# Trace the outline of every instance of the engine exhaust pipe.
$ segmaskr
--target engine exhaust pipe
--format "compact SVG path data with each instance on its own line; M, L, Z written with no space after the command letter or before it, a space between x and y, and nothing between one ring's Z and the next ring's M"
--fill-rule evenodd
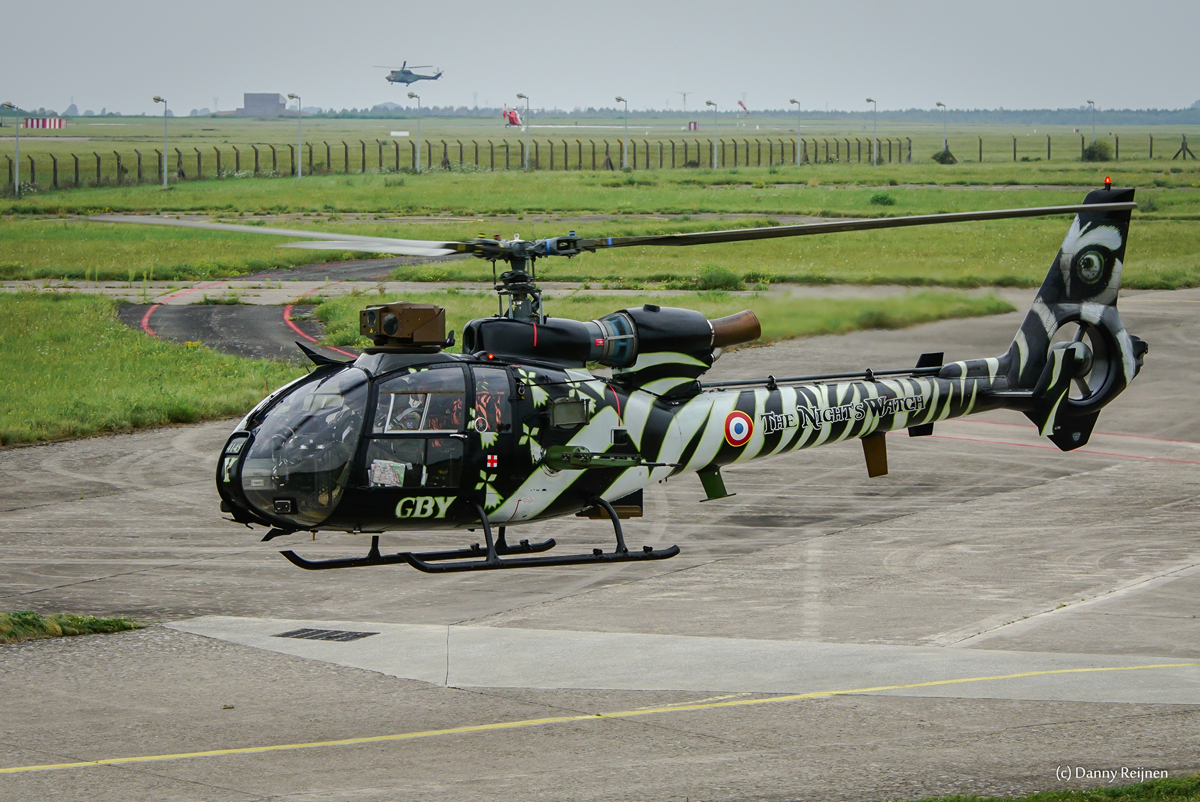
M760 338L762 334L760 322L752 310L744 310L737 313L714 320L708 320L713 332L712 348L723 348L733 345L752 342Z

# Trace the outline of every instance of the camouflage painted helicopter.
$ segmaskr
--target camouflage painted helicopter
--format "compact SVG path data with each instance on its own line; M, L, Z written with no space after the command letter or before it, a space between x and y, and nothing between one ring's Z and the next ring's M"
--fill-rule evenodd
M421 80L437 80L442 76L443 72L439 69L434 75L424 75L416 73L412 70L426 68L433 68L429 65L424 65L416 66L411 69L407 68L407 63L405 60L400 69L393 69L386 66L376 65L378 68L391 70L385 78L389 83L400 83L408 85Z
M887 473L885 432L907 429L910 436L930 435L938 421L1001 408L1020 410L1061 450L1086 444L1099 413L1138 373L1148 346L1125 330L1116 306L1134 191L1106 186L1075 206L917 216L672 235L613 238L477 239L467 242L430 242L198 223L184 225L311 238L288 246L431 256L465 253L507 265L495 287L509 305L505 313L465 325L461 354L447 353L444 311L434 306L397 303L363 309L359 328L376 344L354 360L341 363L305 349L317 368L268 396L237 426L221 452L216 474L222 509L238 522L272 527L264 539L318 529L375 535L366 557L313 561L283 551L296 566L321 569L406 563L427 573L662 559L677 555L679 547L628 549L620 520L641 514L643 488L683 473L697 473L708 501L727 497L721 467L852 438L861 439L870 477ZM944 364L941 353L921 354L912 368L703 383L701 378L725 348L760 337L758 320L748 311L713 321L692 310L646 305L585 322L546 316L535 280L536 260L628 246L677 246L1059 213L1077 214L1028 315L1003 355ZM544 554L556 541L508 543L505 527L570 515L611 519L616 538L615 550L557 556ZM486 545L437 552L380 554L378 532L482 529ZM610 366L611 377L595 374L588 365Z

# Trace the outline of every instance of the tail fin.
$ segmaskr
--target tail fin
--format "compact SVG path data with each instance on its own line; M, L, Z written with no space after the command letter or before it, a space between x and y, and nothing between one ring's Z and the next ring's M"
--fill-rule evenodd
M1078 214L1007 354L1009 387L1017 391L1033 391L1033 406L1024 412L1060 449L1071 450L1087 443L1100 409L1123 391L1140 370L1147 344L1126 332L1116 308L1131 213L1130 209ZM1089 192L1083 204L1107 204L1133 201L1134 189L1112 189Z

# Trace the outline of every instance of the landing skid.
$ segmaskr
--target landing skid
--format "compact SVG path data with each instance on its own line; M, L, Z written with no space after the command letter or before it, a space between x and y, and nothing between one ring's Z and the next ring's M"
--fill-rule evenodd
M507 545L504 526L499 527L498 537L494 538L486 513L479 504L474 505L484 531L486 548L477 543L466 549L419 553L407 552L384 555L379 552L379 535L373 535L371 549L365 557L321 560L306 560L290 550L280 553L296 566L309 570L319 570L384 565L407 564L425 573L441 573L549 566L582 565L666 559L676 556L680 550L677 545L661 550L646 545L639 551L630 551L626 546L619 518L612 506L605 499L597 498L591 502L605 511L614 526L617 548L612 552L594 549L588 554L513 557L519 554L537 554L551 549L557 544L553 538L535 544L523 539L517 546Z

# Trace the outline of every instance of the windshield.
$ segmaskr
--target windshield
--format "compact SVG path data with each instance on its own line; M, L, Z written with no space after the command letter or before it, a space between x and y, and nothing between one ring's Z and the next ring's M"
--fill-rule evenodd
M340 499L352 467L352 459L360 437L367 400L368 376L357 368L348 367L319 380L302 385L275 405L252 432L254 441L242 468L242 484L247 500L262 513L292 522L299 528L314 526L328 518Z

